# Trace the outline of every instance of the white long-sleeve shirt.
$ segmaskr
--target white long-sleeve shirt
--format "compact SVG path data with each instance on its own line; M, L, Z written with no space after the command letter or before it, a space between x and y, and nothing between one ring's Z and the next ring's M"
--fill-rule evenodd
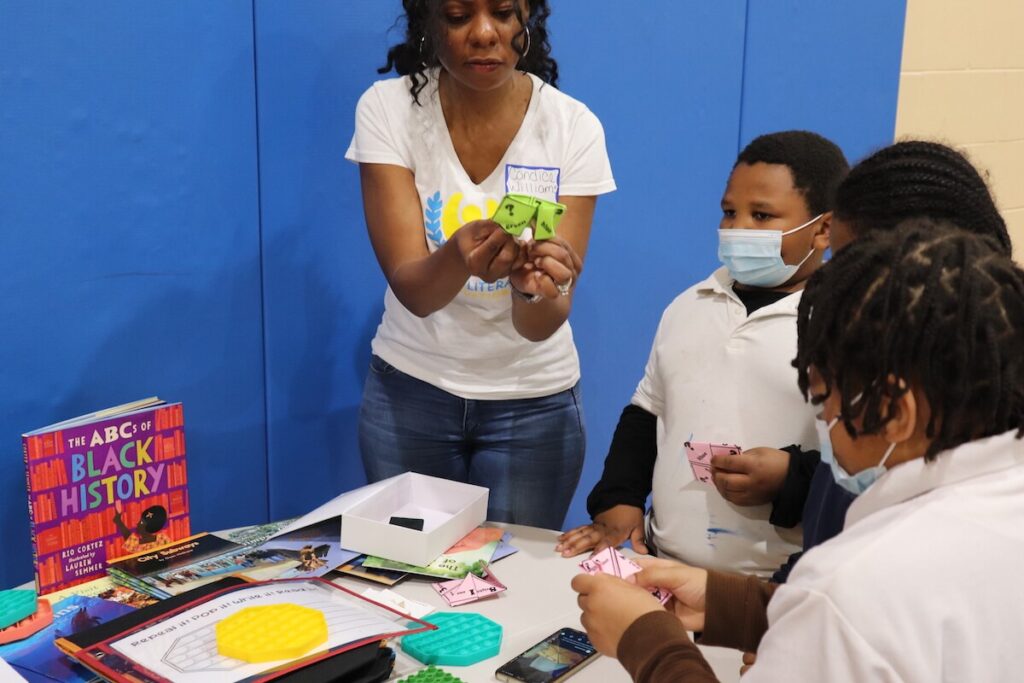
M1024 641L1024 584L1020 577L1024 556L1024 443L1011 432L967 444L942 454L931 464L919 459L893 467L851 505L843 533L804 554L786 584L777 590L768 607L769 628L759 647L757 663L743 679L745 683L768 681L976 682L1021 680L1022 676L1018 653Z

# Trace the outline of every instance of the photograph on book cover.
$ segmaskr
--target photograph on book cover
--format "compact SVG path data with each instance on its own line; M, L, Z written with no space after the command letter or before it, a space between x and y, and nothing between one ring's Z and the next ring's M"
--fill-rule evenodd
M226 589L76 653L76 658L105 677L118 681L140 680L158 683L222 683L263 681L368 642L433 629L431 625L321 579L295 579L252 584ZM280 660L253 664L219 654L215 634L216 624L247 607L260 607L277 604L295 604L323 612L328 628L328 640L297 661Z
M219 548L216 554L204 554L192 562L168 562L157 571L139 571L142 557L133 562L120 562L113 565L115 571L122 572L151 586L154 594L162 598L183 593L228 575L243 575L254 581L281 579L319 577L354 559L359 554L340 548L340 519L331 519L267 540L256 546L241 546L217 537L207 537L207 541L218 541L213 547Z

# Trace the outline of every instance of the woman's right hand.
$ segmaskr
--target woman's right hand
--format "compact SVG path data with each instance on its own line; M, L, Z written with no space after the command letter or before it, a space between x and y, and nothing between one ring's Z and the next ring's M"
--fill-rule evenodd
M481 219L464 224L454 234L451 239L471 276L475 276L486 282L491 283L508 276L515 269L521 267L525 259L525 250L493 220Z
M570 557L591 550L598 551L608 547L616 547L630 539L634 551L640 554L647 554L648 550L644 542L644 515L643 510L634 506L621 504L615 506L596 515L592 523L569 530L560 535L555 549L564 557Z
M642 571L631 577L638 585L647 588L659 588L670 591L674 598L667 606L680 620L685 629L692 632L704 631L708 574L707 570L694 567L678 562L665 559L651 558L636 558L635 561L642 567Z

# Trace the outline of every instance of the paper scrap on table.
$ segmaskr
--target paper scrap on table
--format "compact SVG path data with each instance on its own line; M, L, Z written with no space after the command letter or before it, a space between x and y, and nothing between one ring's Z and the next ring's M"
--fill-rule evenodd
M738 455L742 450L739 446L728 444L721 444L705 442L687 441L684 446L695 479L709 485L713 485L711 466L711 457L717 455L721 456Z
M462 579L456 579L432 584L432 586L446 601L451 607L473 602L494 596L508 589L500 582L488 568L483 579L471 573Z
M400 595L397 593L388 589L383 589L379 590L372 588L368 588L361 593L366 597L376 602L390 607L398 611L418 619L436 610L428 604L415 601Z
M580 566L583 571L591 575L603 573L625 579L641 571L641 567L616 549L609 547L580 562ZM671 597L671 592L658 588L654 588L649 591L664 605Z
M511 536L510 532L505 532L502 537L490 560L491 564L495 562L516 553L519 549L511 545L510 546Z
M367 556L362 566L432 576L443 579L462 579L469 573L476 573L479 577L490 562L505 532L499 528L491 527L478 527L472 531L426 566L416 566L375 556Z

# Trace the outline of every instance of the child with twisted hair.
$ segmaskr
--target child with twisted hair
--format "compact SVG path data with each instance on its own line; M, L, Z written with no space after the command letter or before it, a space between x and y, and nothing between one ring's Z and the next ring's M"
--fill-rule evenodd
M855 241L810 278L799 307L797 369L801 392L818 410L822 455L836 481L856 480L864 492L851 503L843 533L806 553L784 586L661 560L645 560L634 585L608 576L574 578L583 612L582 622L599 650L618 657L637 681L714 681L714 676L685 631L702 631L702 643L757 650L757 661L743 681L822 680L922 681L1014 679L1020 667L1007 655L1023 636L1019 616L1024 608L1017 567L1024 550L1024 327L1024 274L997 240L925 219L913 219L893 230ZM674 599L665 610L643 587L654 585L672 590Z

